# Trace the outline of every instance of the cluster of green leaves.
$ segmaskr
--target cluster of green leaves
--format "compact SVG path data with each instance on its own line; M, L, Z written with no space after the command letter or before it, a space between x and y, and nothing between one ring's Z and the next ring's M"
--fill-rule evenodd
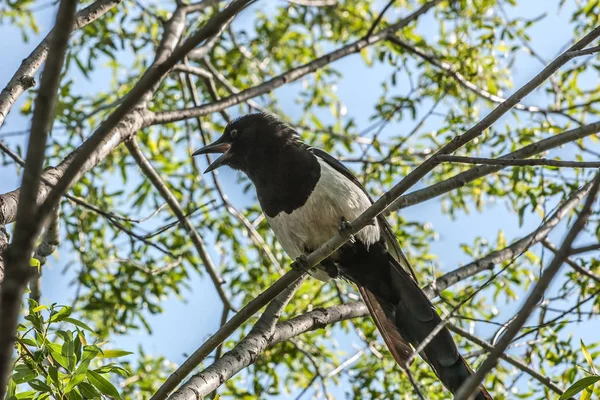
M101 348L105 343L100 342L92 329L85 323L71 316L72 308L68 306L40 305L30 299L28 313L23 324L19 324L17 342L17 358L12 375L9 380L7 400L44 399L67 399L72 400L93 399L105 396L115 399L121 399L119 391L110 381L112 374L127 378L129 371L117 363L107 361L133 353L120 350L110 350Z

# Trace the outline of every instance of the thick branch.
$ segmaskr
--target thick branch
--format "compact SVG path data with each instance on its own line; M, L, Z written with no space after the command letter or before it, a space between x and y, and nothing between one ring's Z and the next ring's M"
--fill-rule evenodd
M587 198L583 208L575 222L567 234L560 248L556 253L552 261L542 274L517 314L508 325L505 332L489 355L476 372L464 383L456 394L455 400L468 400L486 376L495 366L498 359L506 349L527 320L543 296L546 290L558 272L560 268L569 255L574 241L584 227L591 213L594 202L600 186L600 171L594 179L593 185Z
M463 266L445 274L423 289L428 296L431 297L438 293L455 284L486 269L491 269L496 265L510 260L521 254L535 244L545 239L552 229L558 225L581 201L590 191L593 184L589 183L575 193L557 209L553 215L533 232L510 245L500 250L492 252L484 257Z
M0 399L4 397L10 370L16 330L23 292L34 271L29 265L35 241L42 226L35 217L37 209L37 193L40 185L46 147L47 135L54 119L58 88L69 36L75 19L77 0L61 0L57 15L55 26L49 45L47 62L42 73L40 88L35 101L30 135L18 207L16 224L12 241L4 254L5 261L4 270L5 278L2 283L0 297L0 319L2 326L0 333Z
M9 82L0 94L0 125L1 127L15 102L22 93L35 85L34 75L45 60L48 54L49 46L51 39L56 29L53 29L22 63ZM73 25L72 31L77 30L93 22L102 16L108 11L123 0L100 0L79 11L76 15L76 19Z

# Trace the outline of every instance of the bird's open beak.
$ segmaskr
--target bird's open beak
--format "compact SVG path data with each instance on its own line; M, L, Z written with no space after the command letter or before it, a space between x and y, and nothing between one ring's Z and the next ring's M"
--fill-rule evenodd
M222 153L222 155L212 162L209 166L203 173L207 173L212 171L222 166L231 156L230 148L232 144L222 141L222 137L215 142L204 147L194 152L191 156L195 156L203 154L211 154L215 153L220 154Z

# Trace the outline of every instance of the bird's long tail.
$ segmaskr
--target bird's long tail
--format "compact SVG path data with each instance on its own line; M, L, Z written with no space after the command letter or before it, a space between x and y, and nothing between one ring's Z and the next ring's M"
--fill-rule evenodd
M379 256L378 268L370 268L371 271L387 268L387 271L380 271L376 280L367 278L365 282L357 282L357 279L353 279L359 286L362 295L389 349L400 366L404 368L409 357L413 350L409 344L414 348L418 347L442 321L431 302L410 275L390 254L386 252L387 264L385 268L381 265L384 260ZM456 345L448 329L444 327L439 332L424 348L421 355L430 365L445 387L455 394L463 382L469 378L473 372L464 359L459 353ZM483 386L481 386L475 400L492 400L491 396Z

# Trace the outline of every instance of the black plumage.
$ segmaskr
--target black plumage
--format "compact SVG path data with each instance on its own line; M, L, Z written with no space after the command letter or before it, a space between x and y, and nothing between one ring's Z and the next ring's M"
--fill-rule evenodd
M368 194L349 170L336 159L323 151L303 144L295 130L268 114L250 114L237 119L227 126L223 135L214 143L193 154L223 153L208 170L224 165L243 171L254 184L260 204L279 241L291 258L312 252L333 235L344 220L352 220L373 203ZM340 276L356 284L387 345L398 364L404 368L413 347L417 347L441 321L432 304L419 287L414 274L385 218L380 215L372 226L368 226L320 265L323 271L314 274L321 279ZM444 327L425 348L421 354L447 388L454 393L471 374L469 366L460 355L449 331ZM482 386L475 399L480 400L492 399Z

